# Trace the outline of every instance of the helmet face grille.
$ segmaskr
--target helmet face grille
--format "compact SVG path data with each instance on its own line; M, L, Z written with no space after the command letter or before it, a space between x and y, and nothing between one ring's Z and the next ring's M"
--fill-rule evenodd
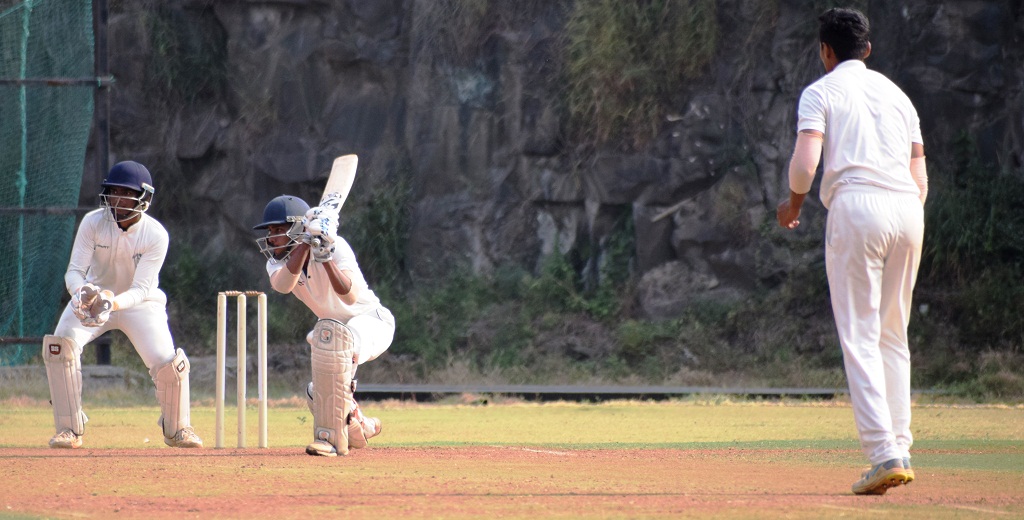
M147 211L151 207L152 192L143 192L137 196L128 196L112 195L105 190L100 196L101 201L100 207L106 210L105 217L110 221L119 222L131 221ZM127 208L118 206L118 202L124 199L134 201L134 206Z
M299 243L304 227L301 217L296 220L289 220L292 223L288 230L283 233L275 234L269 234L264 237L257 238L256 241L260 250L268 260L278 262L287 260L295 245ZM274 239L287 236L288 240L284 245L276 246L270 244L270 239ZM293 219L296 217L288 217Z
M252 229L257 230L264 230L273 225L291 224L284 233L272 234L268 232L267 236L256 239L259 248L269 261L274 261L278 262L287 260L295 246L300 240L304 227L303 220L309 208L308 204L301 198L289 195L281 195L271 200L264 209L262 222ZM286 236L289 240L284 245L274 246L270 243L270 239L275 239Z

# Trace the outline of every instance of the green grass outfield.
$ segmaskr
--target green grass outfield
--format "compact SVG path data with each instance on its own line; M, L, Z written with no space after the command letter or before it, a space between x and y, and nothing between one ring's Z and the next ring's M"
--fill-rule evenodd
M722 399L657 402L620 401L594 404L559 403L453 404L412 404L395 401L365 403L364 413L381 418L386 432L373 445L394 447L523 445L572 449L617 448L719 448L723 447L798 448L857 450L858 446L851 408L845 403L802 401L780 402L748 402ZM919 405L914 408L913 425L916 449L961 448L979 450L978 457L965 457L971 465L1024 472L1024 406L974 405ZM131 448L162 447L156 422L159 412L157 406L91 407L86 404L88 448ZM49 405L0 402L0 447L43 447L54 430ZM291 401L269 407L269 444L273 447L303 447L309 442L312 428L311 416L305 407ZM215 409L209 406L193 406L191 420L209 448L214 445ZM237 442L237 408L225 407L225 445L233 448ZM257 411L251 401L246 412L247 447L257 446ZM1011 447L1011 453L986 462L985 446ZM938 456L920 464L939 464L944 457ZM848 462L859 463L858 453Z

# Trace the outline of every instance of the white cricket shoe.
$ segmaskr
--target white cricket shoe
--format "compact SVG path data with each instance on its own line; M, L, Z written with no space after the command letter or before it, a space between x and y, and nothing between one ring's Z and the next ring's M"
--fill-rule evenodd
M82 436L76 434L70 429L66 428L57 433L50 439L49 444L50 448L67 449L74 449L81 448L83 444Z
M875 465L863 474L861 478L852 487L852 493L859 495L884 495L888 489L902 485L913 479L903 465L903 459L895 458Z
M368 440L380 434L382 430L382 424L380 419L372 417L364 417L361 412L358 408L353 412L352 419L348 426L349 447L359 449L368 446Z
M184 448L203 448L203 440L196 434L191 426L188 426L181 429L171 438L164 438L165 444L171 447Z
M320 456L333 457L337 456L337 451L333 445L324 440L317 440L306 447L306 453L313 456Z

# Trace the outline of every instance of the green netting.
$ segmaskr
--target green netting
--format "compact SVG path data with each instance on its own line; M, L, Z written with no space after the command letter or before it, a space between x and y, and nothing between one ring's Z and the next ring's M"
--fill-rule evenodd
M28 0L20 1L0 1L0 209L0 239L4 252L0 257L0 337L38 337L52 332L64 297L64 275L72 243L86 147L92 119L94 84L49 82L39 80L62 78L84 79L93 76L92 6L90 0ZM40 344L14 344L0 343L0 365L21 364L40 353Z

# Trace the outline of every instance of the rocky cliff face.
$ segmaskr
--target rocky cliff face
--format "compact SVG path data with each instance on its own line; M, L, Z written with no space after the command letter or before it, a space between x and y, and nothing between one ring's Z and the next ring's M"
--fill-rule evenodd
M786 170L795 132L795 106L801 89L823 73L817 57L816 10L789 0L719 0L716 5L719 41L712 64L676 95L653 140L639 147L615 143L583 147L568 135L563 92L565 25L573 1L480 2L443 0L271 0L139 2L118 3L110 16L111 66L117 81L110 106L114 160L132 158L152 165L159 188L154 212L167 223L173 237L208 255L235 247L256 258L249 230L269 198L285 192L316 200L334 156L359 153L360 171L349 202L355 212L384 187L406 180L411 190L406 267L414 280L465 268L484 274L507 262L534 269L547 253L574 252L580 270L596 278L613 234L631 229L642 310L651 317L670 316L695 295L734 298L780 278L792 265L817 259L825 213L815 201L808 205L800 231L785 236L774 229L774 205L787 193ZM873 53L867 64L902 85L920 110L931 174L938 175L951 159L951 144L962 131L975 136L992 171L1020 175L1024 136L1024 11L1021 1L943 1L859 2L874 23Z

